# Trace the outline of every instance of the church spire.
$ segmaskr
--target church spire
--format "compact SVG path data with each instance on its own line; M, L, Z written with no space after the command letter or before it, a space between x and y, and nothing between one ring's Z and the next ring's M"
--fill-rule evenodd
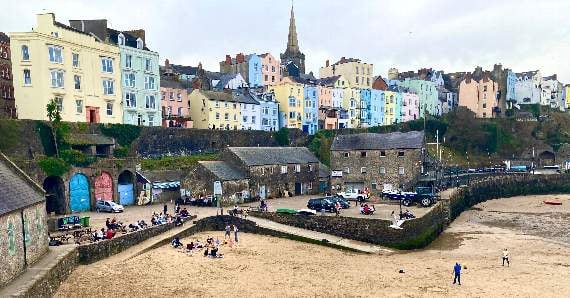
M294 9L293 0L292 0L291 11L289 30L287 47L286 52L291 53L297 53L299 52L299 48L297 35L295 22Z

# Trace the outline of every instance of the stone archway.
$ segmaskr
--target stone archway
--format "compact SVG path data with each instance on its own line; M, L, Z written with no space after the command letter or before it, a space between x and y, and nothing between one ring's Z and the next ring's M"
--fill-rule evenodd
M135 176L131 171L125 170L119 175L117 183L117 190L119 198L119 203L123 205L134 205L135 201L135 193L134 189L135 181Z
M46 193L46 210L48 214L54 213L58 215L62 215L66 213L65 194L65 186L63 181L61 177L55 176L49 176L44 180L43 184L43 188Z
M106 172L101 172L101 174L95 178L94 183L94 195L96 200L113 201L113 180L110 174Z

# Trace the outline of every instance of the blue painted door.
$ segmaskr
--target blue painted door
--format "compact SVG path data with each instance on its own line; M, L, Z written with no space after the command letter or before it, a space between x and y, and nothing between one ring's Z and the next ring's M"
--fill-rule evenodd
M133 205L135 200L134 199L134 189L133 184L120 184L118 185L118 189L120 204L123 205Z
M71 179L69 183L70 195L70 208L72 212L79 212L86 211L90 210L90 200L89 183L87 177L81 174L75 174Z

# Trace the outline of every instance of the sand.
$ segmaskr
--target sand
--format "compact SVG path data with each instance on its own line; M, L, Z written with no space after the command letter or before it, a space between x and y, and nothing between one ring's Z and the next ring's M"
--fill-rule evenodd
M167 246L162 247L128 260L123 259L120 255L86 266L79 266L60 288L56 296L128 297L191 296L204 297L221 296L253 297L346 296L379 297L494 297L509 296L532 297L566 297L570 290L570 244L568 233L570 226L570 196L529 196L490 201L477 206L472 210L465 212L427 249L388 255L369 255L352 253L283 239L247 234L240 234L240 245L236 248L223 247L224 259L211 259L198 255L190 256ZM452 285L452 267L456 261L467 267L462 274L462 286ZM510 250L512 263L510 267L501 266L501 250L506 247ZM541 201L557 197L565 204L561 206L546 206ZM191 238L205 239L209 235L224 237L221 232L197 234ZM404 269L405 273L398 273L399 269Z

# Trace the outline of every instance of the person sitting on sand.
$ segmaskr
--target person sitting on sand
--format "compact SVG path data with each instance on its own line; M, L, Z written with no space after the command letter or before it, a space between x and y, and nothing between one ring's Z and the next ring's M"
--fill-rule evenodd
M174 238L171 243L174 248L184 247L182 246L184 245L180 242L180 238L178 237L174 237Z
M105 239L111 239L113 238L115 234L113 229L107 229L106 236L105 234Z
M198 240L196 240L195 244L195 248L202 248L204 247L202 243Z
M207 257L209 253L209 249L207 246L204 251L204 257Z
M194 244L195 243L191 241L191 242L187 244L186 248L187 252L193 252L191 251L195 248Z
M180 216L183 217L187 217L189 216L189 212L188 212L187 208L183 208L180 213Z
M218 248L216 247L214 247L212 248L210 253L212 257L216 258L217 256Z

